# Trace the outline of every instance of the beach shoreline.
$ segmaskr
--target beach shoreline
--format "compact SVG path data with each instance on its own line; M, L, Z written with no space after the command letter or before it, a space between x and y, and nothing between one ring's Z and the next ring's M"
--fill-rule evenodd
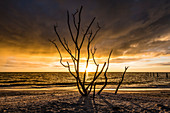
M17 91L1 90L0 95L0 107L1 111L0 112L49 112L53 113L58 112L85 112L83 113L90 112L143 112L170 112L169 107L170 109L170 91L144 91L146 92L122 91L120 90L116 96L113 91L110 91L104 90L101 95L96 95L95 99L93 101L92 94L94 93L91 94L87 97L82 97L77 91L65 90L40 90L34 91L36 90L21 91Z

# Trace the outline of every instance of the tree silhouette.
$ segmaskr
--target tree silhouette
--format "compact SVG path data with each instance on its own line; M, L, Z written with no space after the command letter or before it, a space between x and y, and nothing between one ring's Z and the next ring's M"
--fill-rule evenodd
M70 67L70 63L67 61L65 65L62 60L62 55L55 41L56 40L49 40L56 48L60 56L60 63L65 67L66 67L71 74L76 80L77 87L79 92L82 96L86 96L90 94L91 91L93 86L96 86L96 83L95 83L99 76L104 72L105 79L105 83L103 87L101 88L97 94L100 94L106 86L107 84L107 74L106 76L109 66L109 61L112 53L112 49L110 52L108 59L108 61L104 63L100 71L99 68L99 64L96 63L95 56L94 56L97 49L95 48L92 49L91 44L92 42L95 38L101 28L97 22L97 28L93 33L92 26L96 18L94 17L89 24L82 36L80 36L80 32L82 31L81 26L81 15L83 7L81 5L81 8L74 13L72 15L73 23L72 23L75 29L75 33L73 33L73 29L70 24L70 15L68 10L67 13L67 23L69 31L72 41L72 45L74 45L75 49L71 49L71 48L68 43L68 41L60 36L57 29L57 25L54 25L54 30L56 34L58 39L62 46L67 52L71 57L72 61L74 65L75 73L73 73ZM81 50L84 43L87 38L87 51L86 68L84 72L83 73L83 80L80 79L80 66ZM86 76L87 70L89 64L89 60L92 55L92 57L93 61L96 66L96 68L92 81L87 84L86 80ZM90 50L91 47L91 52ZM106 70L105 68L106 66ZM75 52L72 52L73 51Z

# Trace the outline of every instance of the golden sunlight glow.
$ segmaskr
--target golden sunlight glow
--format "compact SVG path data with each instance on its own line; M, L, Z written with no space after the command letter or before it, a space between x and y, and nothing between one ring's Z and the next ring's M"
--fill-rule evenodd
M96 68L96 66L95 65L89 64L87 68L87 72L95 72Z
M82 63L84 64L80 64L80 72L85 72L85 70L87 70L86 72L95 72L96 71L96 67L95 64L88 63L90 64L88 66L87 69L86 68L86 64L85 66L86 63Z
M46 56L38 56L27 55L23 56L10 56L12 57L5 56L0 58L0 64L1 62L0 68L0 72L46 72L68 72L68 69L62 66L59 61L60 59L53 55L50 56L52 57ZM168 63L166 62L170 62L170 56L157 57L153 58L154 54L155 53L150 53L144 55L140 54L133 56L123 56L115 58L111 58L109 67L108 72L121 72L124 70L124 66L130 66L129 70L128 71L136 72L141 71L145 72L148 71L155 71L164 72L169 71L169 65L165 65ZM96 70L96 66L91 59L89 62L89 65L87 69L87 72L95 72ZM103 62L107 60L108 59L103 57L101 58L97 58L96 56L96 59L98 59L99 67L99 69L100 71L103 65ZM80 64L80 69L79 67L80 72L85 72L86 66L86 62L82 61ZM64 63L64 65L66 61L69 61L71 66L71 70L74 72L75 70L73 64L71 63L71 59L67 58L63 58ZM140 58L144 58L145 59L140 59Z

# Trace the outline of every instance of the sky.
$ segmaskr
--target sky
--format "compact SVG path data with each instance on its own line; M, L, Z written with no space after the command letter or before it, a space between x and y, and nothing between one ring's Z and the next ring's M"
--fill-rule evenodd
M67 10L70 12L70 19L73 13L82 6L83 6L82 14L81 33L82 35L94 16L96 19L91 30L95 31L97 24L96 26L97 21L101 27L101 29L92 43L91 48L96 47L97 49L95 56L97 61L101 67L108 57L110 50L114 49L110 61L110 66L108 71L113 72L118 72L123 71L125 66L131 66L128 70L130 72L170 72L170 0L70 0L4 0L0 2L0 72L56 72L69 71L60 64L60 57L55 47L47 39L56 39L56 42L62 53L64 62L68 61L71 63L70 57L62 47L55 33L53 27L56 23L59 34L69 42L69 47L73 49L71 39L67 25ZM86 55L87 52L84 45L81 51L82 55L81 56L80 71L84 71L85 67ZM95 66L93 63L92 59L90 59L89 71L95 71ZM74 28L73 23L71 23L71 27ZM72 22L72 19L69 21Z

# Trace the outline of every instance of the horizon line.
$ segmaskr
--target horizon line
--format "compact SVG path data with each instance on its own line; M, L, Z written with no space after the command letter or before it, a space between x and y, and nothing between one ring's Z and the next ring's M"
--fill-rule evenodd
M56 71L7 71L1 72L0 70L0 73L13 72L58 72ZM133 72L144 72L148 73L146 72L150 73L154 73L152 72L159 73L164 73L162 72L170 73L170 71L157 71L159 72L153 71L130 71ZM108 71L111 72L124 72L122 71ZM59 74L61 72L62 74L62 71L58 71ZM70 73L71 72L63 71L64 72ZM128 73L127 71L126 73ZM82 72L81 71L81 73L82 73ZM90 73L91 73L91 72L90 71ZM102 73L103 73L103 72L102 71Z

